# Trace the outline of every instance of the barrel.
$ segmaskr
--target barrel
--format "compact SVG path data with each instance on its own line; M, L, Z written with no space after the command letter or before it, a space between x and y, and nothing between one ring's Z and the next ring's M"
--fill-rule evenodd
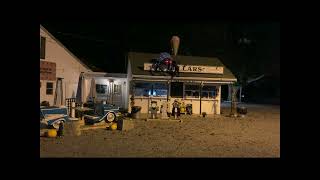
M81 131L80 127L81 125L81 121L77 118L69 118L69 122L68 120L65 124L65 135L68 136L79 136L81 135Z
M140 111L139 111L135 113L132 113L132 118L135 119L140 119L141 115Z
M134 119L140 119L141 107L142 106L133 106L131 112L133 120Z

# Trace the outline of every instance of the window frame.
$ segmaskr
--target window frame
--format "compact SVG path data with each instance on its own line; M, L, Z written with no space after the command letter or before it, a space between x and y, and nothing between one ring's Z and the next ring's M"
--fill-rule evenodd
M200 84L194 83L184 83L184 99L200 99L200 97L201 95L201 99L208 100L215 100L217 96L217 86L208 84L206 84L202 87L201 93L202 94L200 94ZM199 96L187 96L186 94L187 90L188 92L193 91L198 92ZM186 85L187 86L189 85L193 85L198 87L199 89L186 89ZM215 89L213 90L203 90L206 88L202 88L205 87L206 86L212 87ZM207 97L203 97L202 95L203 93L207 93ZM212 97L210 97L210 94L212 94Z
M54 93L53 94L54 88L54 82L46 82L46 95L53 95ZM48 84L52 84L52 87L50 88L49 89ZM52 93L48 93L49 91L47 90L51 90Z
M46 55L46 37L42 36L40 36L40 60L43 59L45 59Z
M217 95L217 86L213 85L203 85L206 86L213 87L213 90L203 90L205 88L202 88L202 92L203 93L206 92L207 93L207 97L202 97L202 95L201 93L201 98L203 99L207 99L212 100L216 99ZM210 97L210 94L212 94L212 97Z
M200 84L192 83L184 83L184 99L200 99ZM189 91L187 92L191 91L193 93L192 91L198 92L199 96L198 94L198 98L197 96L186 96L186 91ZM186 89L186 85L187 87L188 85L195 86L199 87L196 89Z
M183 82L171 82L170 85L170 97L175 98L183 98L184 96L184 89L185 83ZM181 83L182 83L182 92L181 96L177 95L173 95L172 92L173 94L172 88L173 88L172 84L174 83L178 83L176 84Z
M108 94L108 85L106 84L96 84L96 93L100 95L103 95ZM104 91L104 93L103 93L99 90L103 89Z
M114 88L113 93L117 95L121 95L122 91L122 85L120 84L113 84L114 87L112 88Z
M146 98L150 97L157 98L167 98L168 92L168 84L164 82L136 82L136 86L137 84L141 84L144 86L140 87L134 87L134 96L137 97L141 97ZM153 95L155 91L156 92L159 91L166 91L166 95ZM154 86L157 84L164 84L166 88L165 89L157 88ZM140 92L140 93L137 92L141 91Z

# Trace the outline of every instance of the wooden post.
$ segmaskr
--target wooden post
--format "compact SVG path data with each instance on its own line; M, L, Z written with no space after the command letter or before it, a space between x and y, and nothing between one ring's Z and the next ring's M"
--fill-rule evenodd
M232 84L228 84L228 94L227 101L230 101L231 103L232 95Z
M240 98L239 96L239 101L241 104L242 94L242 86L240 86L240 90L239 94Z
M232 97L231 102L231 111L230 115L233 116L237 116L237 111L236 102L237 104L236 100L237 96L236 97L237 89L233 84L232 89L232 94L231 99Z
M150 104L150 97L149 95L148 100L147 113L147 120L149 118L149 114Z
M200 116L202 112L202 97L201 99L202 91L202 81L200 84L200 94L199 92L200 100Z
M71 102L71 117L74 118L75 118L75 105L76 107L75 102Z

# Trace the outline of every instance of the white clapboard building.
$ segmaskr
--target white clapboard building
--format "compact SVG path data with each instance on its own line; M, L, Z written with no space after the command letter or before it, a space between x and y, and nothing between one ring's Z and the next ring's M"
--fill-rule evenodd
M44 27L40 25L40 103L47 100L53 106L56 93L58 79L62 81L62 105L66 105L66 99L77 97L78 88L81 88L84 95L84 103L90 100L90 95L92 87L91 79L95 79L96 93L95 102L104 101L107 103L114 104L123 108L128 108L128 98L127 75L118 73L94 72L71 52L58 40L51 34ZM84 81L82 85L80 85L80 74L83 74Z
M48 101L53 106L57 79L62 78L63 99L70 98L76 95L80 72L92 72L89 67L84 64L60 42L42 26L40 24L40 102L44 101Z

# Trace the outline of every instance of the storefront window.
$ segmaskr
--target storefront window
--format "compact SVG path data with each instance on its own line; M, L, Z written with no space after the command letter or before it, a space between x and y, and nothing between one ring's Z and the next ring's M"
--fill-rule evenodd
M167 95L167 87L166 83L136 83L135 86L135 91L134 95L137 96L142 96L147 97L151 96L156 97L166 97Z
M200 87L199 85L191 84L186 84L185 87L185 98L199 98L200 92ZM206 85L202 87L201 96L201 98L207 99L211 99L215 98L216 94L216 87L214 86Z
M190 85L186 84L185 87L185 97L188 98L199 98L200 91L199 87L200 89L199 85Z
M214 86L205 85L204 87L203 85L201 98L207 99L211 99L215 98L216 94L216 87Z
M107 85L97 84L96 85L96 92L99 94L106 94L107 90L108 85L107 87Z
M167 83L155 83L154 82L153 87L152 95L158 97L167 97L168 90L167 87Z
M171 97L179 98L183 97L183 83L181 82L172 82L171 85L171 90L170 88L171 92Z

